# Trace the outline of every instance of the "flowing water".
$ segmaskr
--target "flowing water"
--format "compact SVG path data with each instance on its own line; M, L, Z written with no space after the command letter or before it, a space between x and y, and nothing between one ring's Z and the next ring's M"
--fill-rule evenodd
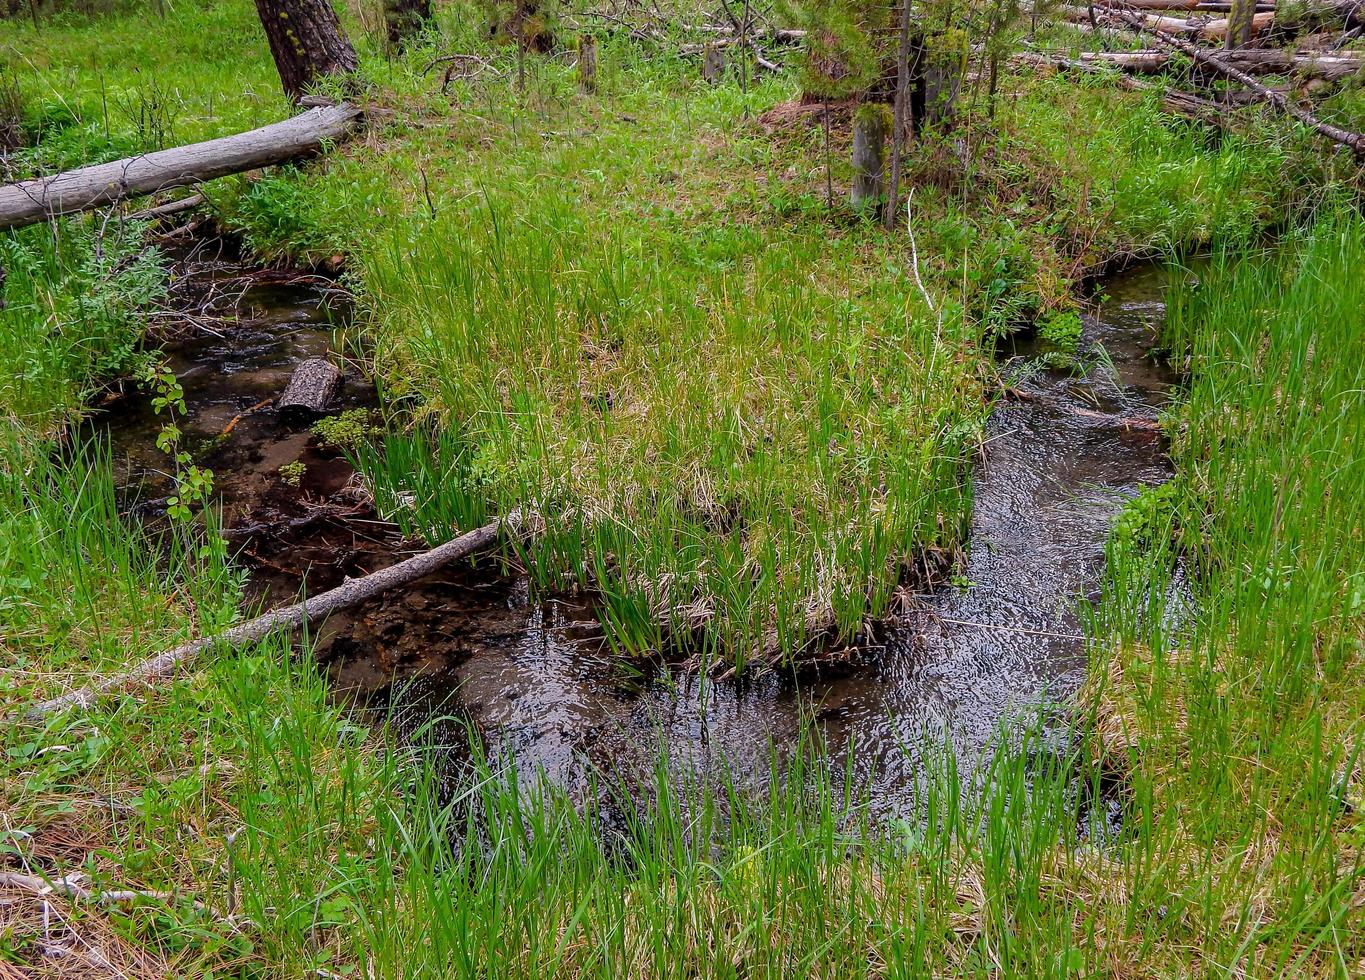
M1012 389L993 412L974 477L975 501L967 559L954 584L922 597L910 616L881 628L865 665L837 676L798 679L777 674L720 683L658 667L644 675L619 663L605 646L589 598L534 595L525 579L474 566L452 569L335 617L318 630L317 652L339 689L380 704L395 702L410 724L443 715L450 742L463 744L465 724L479 731L495 755L580 795L596 773L642 785L650 780L661 740L674 764L701 771L717 765L742 778L767 779L771 765L815 733L853 769L878 812L904 813L927 750L950 745L962 761L977 760L1010 717L1064 702L1084 678L1087 646L1075 607L1098 586L1109 527L1126 497L1171 475L1155 420L1172 378L1147 354L1163 312L1164 269L1145 266L1113 278L1084 333L1084 372L1047 370L1026 343L1011 349L1003 369ZM197 256L179 286L200 312L182 338L167 345L168 361L185 386L187 443L197 459L215 469L225 528L252 575L254 598L274 604L305 589L312 594L419 550L371 512L344 459L320 446L308 430L282 426L269 406L298 360L327 352L334 331L325 310L337 293L325 279L248 275L238 265ZM168 488L153 441L160 422L133 397L114 404L95 424L110 434L131 511L155 519ZM372 390L352 377L342 406L372 404ZM297 488L284 481L279 468L298 461L305 469Z

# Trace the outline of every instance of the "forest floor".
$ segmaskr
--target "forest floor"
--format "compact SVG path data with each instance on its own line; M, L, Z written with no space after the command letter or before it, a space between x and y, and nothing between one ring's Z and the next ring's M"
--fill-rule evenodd
M462 482L416 504L413 526L447 529L517 505L537 515L539 533L523 556L545 584L575 579L601 592L613 640L632 654L675 640L738 666L817 654L824 639L852 639L927 552L958 547L972 498L965 480L995 388L992 339L1021 323L1065 324L1084 277L1129 256L1224 248L1228 265L1174 301L1168 343L1190 370L1189 393L1168 415L1178 479L1134 502L1116 533L1086 709L1097 724L1076 758L1129 780L1133 833L1104 849L1077 833L1073 776L1003 752L981 800L929 799L927 828L866 826L816 770L716 824L712 799L671 800L666 783L611 856L599 844L599 826L552 795L527 801L506 778L485 772L453 807L438 807L422 762L338 707L284 639L225 654L175 682L84 714L5 728L0 962L62 974L369 975L767 975L1353 973L1364 963L1360 749L1365 608L1361 284L1365 232L1350 208L1352 167L1266 116L1223 138L1162 114L1154 97L1055 77L1008 74L993 115L969 105L961 132L912 154L910 224L890 233L847 206L847 109L835 107L830 203L822 122L785 75L702 84L694 62L620 38L603 41L599 94L583 96L563 59L532 59L522 87L511 52L485 41L469 8L442 8L440 44L386 58L355 11L370 130L313 165L221 182L207 191L215 218L264 260L339 268L361 304L354 352L379 381L405 460L454 445ZM106 449L72 445L72 424L103 384L155 366L142 347L143 313L164 295L166 268L135 223L74 219L5 236L0 345L0 628L6 713L237 616L243 574L194 520L160 550L119 512ZM0 25L26 145L6 160L19 177L236 131L288 113L250 6L220 1L153 19L126 12ZM1138 597L1165 595L1175 545L1198 566L1201 614L1192 634L1165 635ZM112 903L33 894L14 874L73 875L91 889L156 892ZM443 90L428 61L442 52L478 54L483 68ZM1277 258L1240 261L1268 231L1296 225ZM1360 94L1348 87L1325 110L1359 126ZM404 492L403 468L374 466L379 491Z

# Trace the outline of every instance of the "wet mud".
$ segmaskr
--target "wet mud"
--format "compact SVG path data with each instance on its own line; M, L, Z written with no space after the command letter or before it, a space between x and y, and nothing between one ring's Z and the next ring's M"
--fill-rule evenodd
M967 556L952 583L919 598L904 619L881 625L859 666L834 676L795 678L777 673L722 682L668 668L623 664L606 648L590 597L535 594L524 575L490 564L455 567L329 620L315 631L317 657L340 693L380 708L393 708L402 726L423 727L434 717L439 741L467 745L466 726L478 734L494 757L514 764L525 779L541 773L576 797L598 783L649 786L662 742L673 765L763 783L788 754L817 739L850 768L880 814L906 814L928 754L948 745L965 764L980 758L1009 719L1063 705L1085 677L1087 646L1076 604L1098 588L1108 531L1125 498L1171 475L1155 418L1173 379L1148 353L1163 314L1164 270L1145 266L1113 278L1085 329L1081 371L1046 369L1025 340L1002 355L1010 390L992 414L974 477L974 510ZM251 574L251 602L269 605L323 590L423 549L376 515L345 459L304 427L284 425L271 406L300 360L329 355L347 311L343 296L327 278L248 272L230 253L202 251L183 259L177 289L189 314L167 337L165 358L184 386L186 444L197 461L213 469L225 533ZM128 511L153 525L163 513L169 485L154 438L161 424L141 394L130 393L97 411L90 425L110 438ZM351 370L337 408L372 406L374 392ZM297 487L284 480L280 467L303 464ZM1054 712L1057 738L1068 737L1063 712Z

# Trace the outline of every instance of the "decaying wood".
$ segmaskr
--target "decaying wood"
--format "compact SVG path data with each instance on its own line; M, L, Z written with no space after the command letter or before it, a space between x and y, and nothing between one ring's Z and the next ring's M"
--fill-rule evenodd
M723 49L719 44L706 45L703 55L701 71L703 79L710 84L717 84L723 79L725 68L725 57Z
M202 193L196 193L167 203L128 214L125 220L134 221L153 221L172 216L191 210L203 204L205 199Z
M168 678L192 664L203 654L218 647L236 647L261 640L277 630L297 628L421 578L454 561L470 556L494 543L504 523L510 523L510 519L498 519L450 541L384 569L347 582L336 588L295 604L277 609L215 635L186 643L144 660L131 669L30 707L24 714L26 721L37 722L56 712L74 708L88 708L103 697Z
M348 103L337 106L312 109L285 120L247 132L39 178L0 187L0 229L20 227L56 216L74 213L171 188L188 185L287 161L318 151L327 143L343 138L356 126L362 112Z
M432 22L434 16L431 0L385 0L384 11L387 41L394 51L400 52Z
M1322 121L1283 94L1265 86L1245 71L1225 62L1224 58L1163 31L1150 27L1140 15L1115 4L1107 3L1103 6L1106 16L1115 17L1137 33L1147 33L1166 46L1183 52L1197 62L1249 88L1274 107L1340 144L1349 147L1359 156L1365 156L1365 134L1355 133Z
M1128 11L1141 19L1147 27L1171 34L1223 42L1228 32L1228 19L1196 20L1142 12L1142 8L1134 7ZM1093 27L1091 8L1086 7L1062 6L1055 9L1057 16L1075 25L1085 28ZM1251 32L1253 36L1269 28L1274 22L1275 12L1271 10L1256 13L1251 21ZM1094 10L1102 14L1115 9L1114 5L1097 3Z
M10 888L27 892L40 897L56 895L79 901L91 901L104 906L123 905L145 900L169 903L184 901L201 911L218 916L202 902L181 896L171 891L126 889L95 891L81 883L79 872L51 878L11 871L0 872L0 888Z
M328 411L341 386L343 377L340 369L325 358L318 357L305 360L296 367L277 405L278 414L283 421L292 422L311 419Z
M1223 52L1219 57L1226 63L1254 75L1291 73L1330 80L1351 76L1365 68L1365 60L1351 56L1306 53L1296 54L1280 49L1251 49ZM1171 67L1174 56L1169 51L1148 49L1139 51L1113 52L1082 52L1077 56L1082 62L1113 67L1126 71L1143 74L1161 73Z

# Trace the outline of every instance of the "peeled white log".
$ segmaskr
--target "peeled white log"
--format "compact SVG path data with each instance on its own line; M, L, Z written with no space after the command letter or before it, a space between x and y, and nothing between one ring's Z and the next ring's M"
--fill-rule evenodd
M59 215L76 213L134 197L283 162L317 151L329 142L345 137L357 123L361 109L344 104L311 109L291 118L246 132L0 187L0 229L20 227Z
M1220 53L1221 61L1251 74L1283 74L1292 73L1329 79L1347 77L1361 71L1365 65L1365 61L1357 57L1308 53L1296 54L1280 49L1245 49ZM1081 52L1078 59L1086 63L1109 66L1131 72L1147 74L1158 73L1167 69L1172 62L1172 55L1164 50L1150 50L1118 52Z

